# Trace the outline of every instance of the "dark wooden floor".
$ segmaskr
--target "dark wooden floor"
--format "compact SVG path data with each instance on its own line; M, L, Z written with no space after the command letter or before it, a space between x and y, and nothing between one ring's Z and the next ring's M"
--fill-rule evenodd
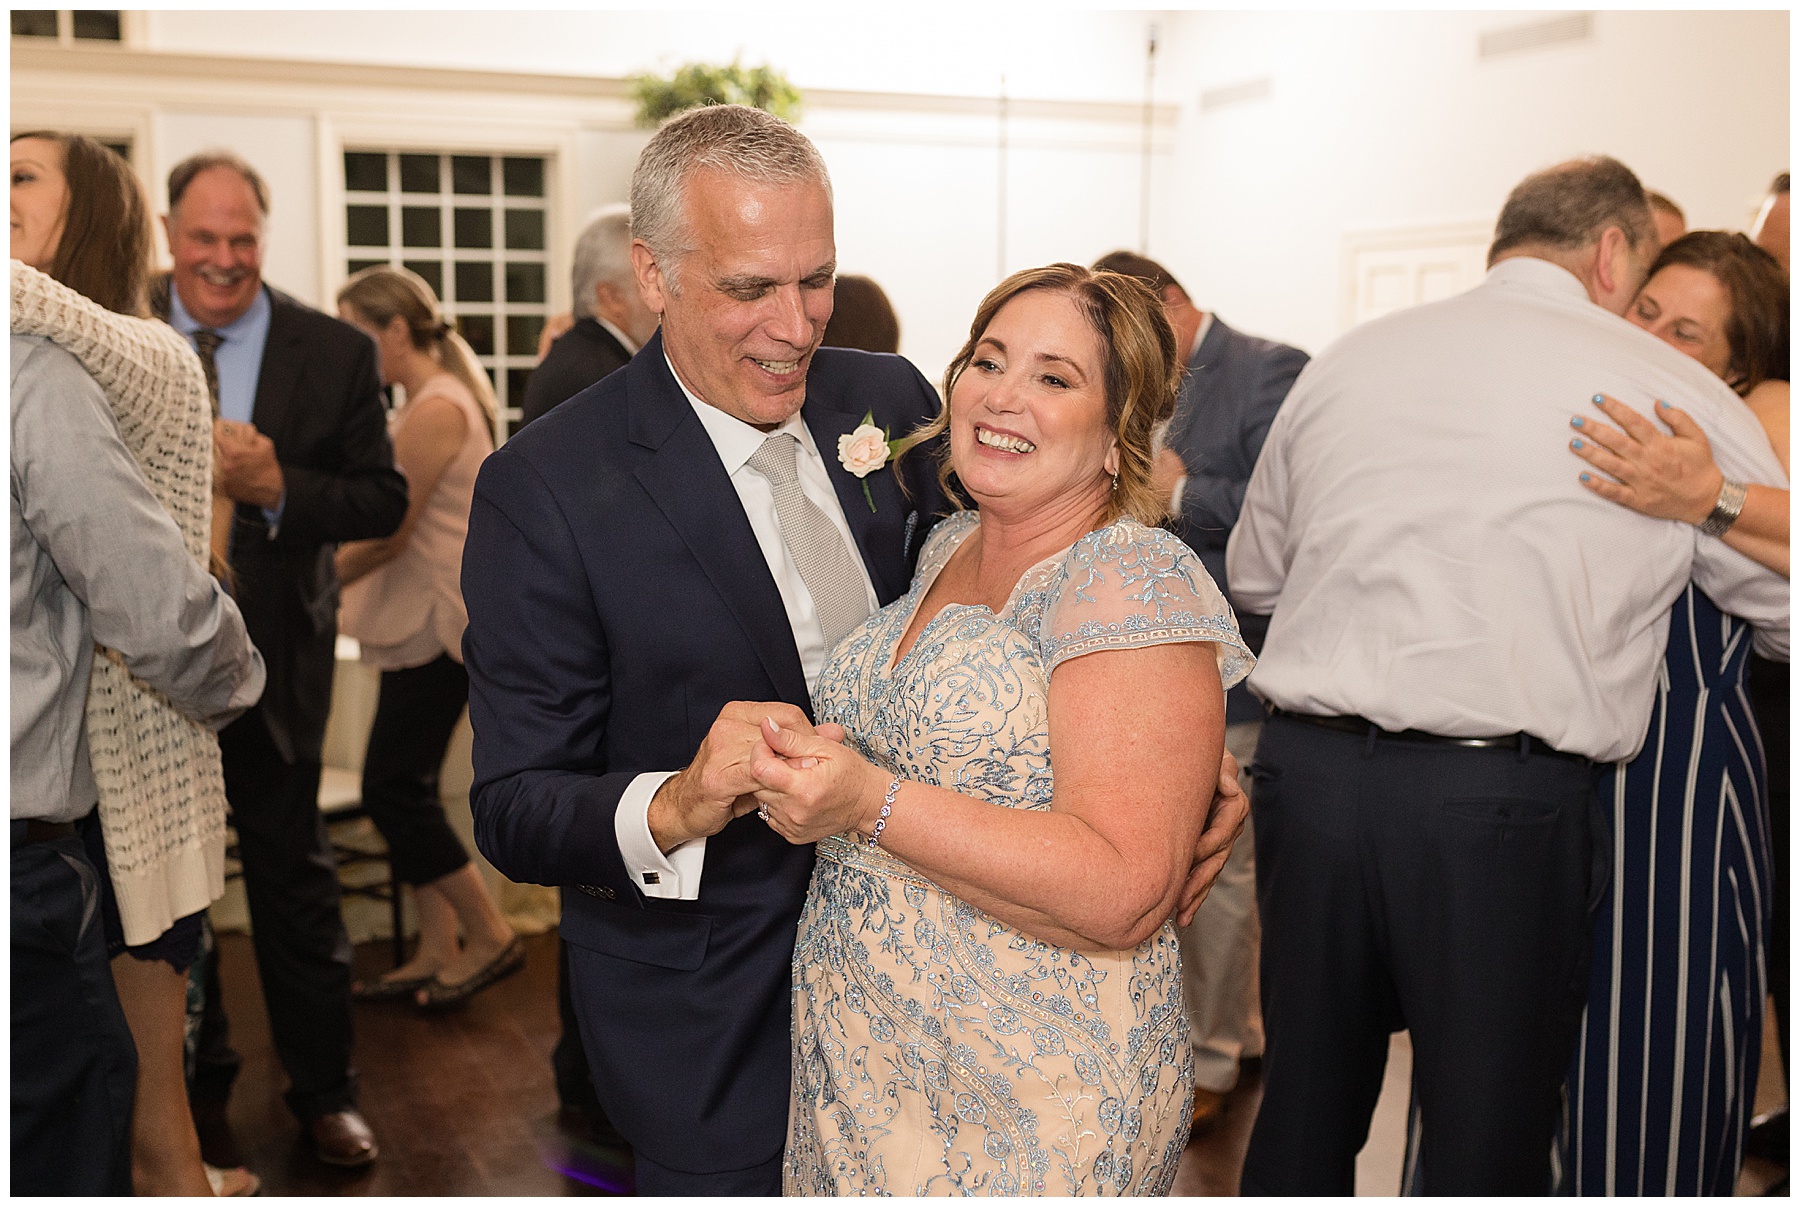
M364 1172L333 1169L313 1159L280 1095L286 1082L272 1049L249 938L240 934L220 935L224 991L236 1045L245 1060L230 1106L230 1125L242 1155L271 1195L567 1195L630 1193L633 1184L629 1152L592 1143L578 1120L561 1120L549 1060L559 1030L554 992L556 938L551 932L527 939L528 961L522 972L477 996L465 1009L448 1015L424 1017L405 1002L357 1004L355 1060L361 1076L361 1106L380 1140L382 1157ZM1178 1195L1234 1195L1238 1191L1239 1173L1262 1090L1258 1073L1247 1071L1215 1130L1188 1145L1172 1191ZM390 965L386 942L366 944L356 951L357 975L375 977ZM1760 1194L1782 1171L1748 1160L1738 1193ZM1765 1096L1780 1101L1772 1037L1765 1063ZM1399 1127L1392 1136L1371 1136L1371 1145L1387 1145L1397 1171ZM1364 1193L1394 1193L1385 1185L1364 1187Z
M280 1094L286 1082L272 1048L249 939L229 933L219 936L224 993L236 1045L245 1061L231 1100L229 1121L241 1154L271 1195L569 1195L630 1193L633 1178L627 1152L589 1143L578 1121L561 1121L549 1060L558 1032L554 992L555 934L527 938L528 962L522 972L477 996L465 1009L448 1015L425 1017L405 1003L358 1003L355 1008L355 1058L361 1081L361 1107L382 1144L382 1157L366 1171L335 1170L314 1160ZM1187 1149L1174 1192L1192 1195L1233 1194L1261 1088L1254 1074L1246 1077L1219 1128ZM385 942L357 948L357 975L378 976L391 958Z
M441 1016L424 1016L404 1001L355 1005L355 1060L361 1080L361 1107L382 1145L380 1159L366 1171L335 1170L314 1160L280 1094L286 1082L270 1044L267 1017L247 935L220 935L223 985L234 1041L245 1061L231 1100L229 1123L243 1157L271 1195L566 1195L630 1192L632 1181L629 1154L587 1144L577 1131L561 1128L549 1059L558 1031L554 991L557 942L553 933L528 938L525 970L480 994L464 1010ZM385 942L360 946L355 956L358 976L376 976L390 964Z

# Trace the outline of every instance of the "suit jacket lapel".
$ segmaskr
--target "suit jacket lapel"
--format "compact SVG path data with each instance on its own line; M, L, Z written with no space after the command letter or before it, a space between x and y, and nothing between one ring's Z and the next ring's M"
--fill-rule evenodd
M290 306L282 295L270 288L270 321L261 362L251 420L258 430L272 439L280 448L284 437L277 432L295 418L290 402L298 385L303 357L300 331L293 321Z
M627 368L630 440L649 453L634 474L691 552L715 590L733 612L782 699L804 705L810 698L784 605L735 490L710 439L667 367L659 334Z

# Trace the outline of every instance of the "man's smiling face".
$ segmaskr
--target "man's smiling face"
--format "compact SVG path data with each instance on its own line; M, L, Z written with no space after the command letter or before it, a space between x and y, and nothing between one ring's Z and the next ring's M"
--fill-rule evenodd
M660 313L665 350L682 382L702 400L758 428L771 429L795 414L804 403L806 372L832 312L835 254L830 197L816 180L776 184L748 181L727 172L702 169L684 183L684 248L673 255L674 265L661 264L641 241L633 247L634 261L646 301Z

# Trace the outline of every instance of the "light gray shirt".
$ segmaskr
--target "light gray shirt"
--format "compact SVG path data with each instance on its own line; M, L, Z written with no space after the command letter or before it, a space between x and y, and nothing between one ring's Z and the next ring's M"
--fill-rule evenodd
M1789 621L1788 582L1689 525L1645 517L1587 491L1577 478L1588 467L1567 448L1573 414L1606 422L1590 399L1603 392L1648 416L1659 398L1683 409L1705 430L1725 477L1783 487L1788 481L1753 413L1713 373L1591 301L1577 277L1544 259L1502 260L1466 294L1375 320L1349 332L1304 369L1270 429L1228 546L1229 582L1239 607L1274 616L1250 688L1280 708L1314 714L1364 716L1391 730L1415 728L1458 738L1527 732L1560 749L1607 762L1632 757L1645 739L1673 603L1691 579L1721 607L1756 626L1758 647L1786 659Z
M180 531L150 490L122 439L102 390L74 357L44 337L12 336L11 449L11 818L71 821L91 810L98 797L87 753L85 707L95 642L119 651L132 673L161 692L183 713L216 729L259 699L266 673L237 607L188 552Z

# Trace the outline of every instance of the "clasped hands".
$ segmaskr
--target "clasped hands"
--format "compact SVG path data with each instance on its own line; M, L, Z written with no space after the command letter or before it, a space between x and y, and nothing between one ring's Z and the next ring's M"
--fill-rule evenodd
M213 433L213 490L216 495L268 509L275 507L280 501L284 486L284 479L271 439L251 424L215 418Z
M771 828L792 844L812 843L834 834L871 829L892 777L845 745L843 727L828 722L815 727L798 708L782 703L733 702L721 711L689 766L666 781L653 798L647 815L652 836L665 853L689 840L714 834L735 818L759 810ZM1239 766L1228 751L1223 754L1215 792L1176 911L1179 923L1188 924L1211 889L1248 817L1249 803L1238 782Z

